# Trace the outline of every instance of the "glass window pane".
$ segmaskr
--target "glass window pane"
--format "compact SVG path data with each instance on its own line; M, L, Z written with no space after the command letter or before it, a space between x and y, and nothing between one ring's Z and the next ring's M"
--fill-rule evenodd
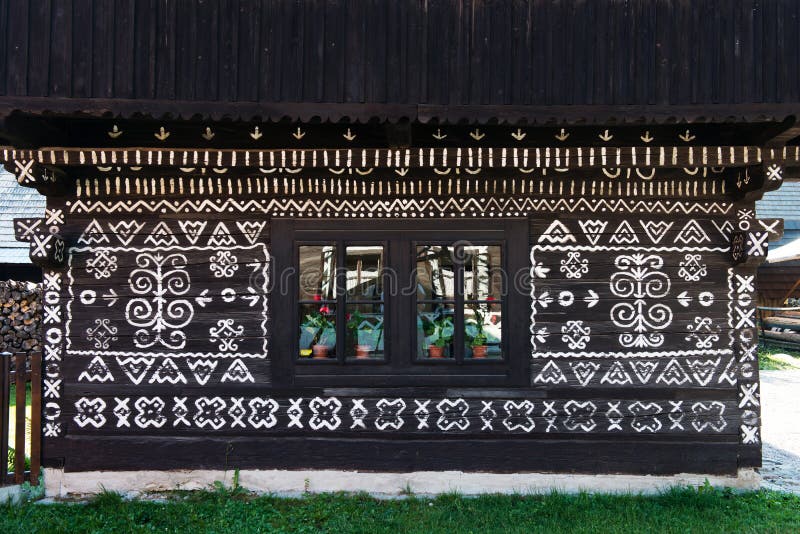
M497 245L467 245L463 247L464 265L464 290L465 300L501 300L503 288L502 279L502 269L501 246Z
M418 305L418 309L416 321L417 341L417 357L422 359L454 358L454 349L453 345L455 332L454 325L454 308L452 304L426 303Z
M373 245L371 246L347 246L345 266L346 270L346 292L348 300L381 300L383 295L383 286L380 274L384 266L384 253L382 245Z
M299 322L300 326L299 337L299 358L327 359L336 357L336 326L334 303L321 302L313 304L300 304L299 309Z
M417 300L438 299L454 299L455 274L454 253L453 247L426 245L417 246L417 265L416 269L417 289Z
M495 303L466 303L464 310L465 336L465 357L477 359L490 358L502 358L502 310L501 302Z
M332 245L310 245L299 247L299 301L318 301L335 299L336 293L336 247Z
M384 337L383 308L382 304L352 304L347 306L347 315L346 354L347 358L366 359L384 359Z

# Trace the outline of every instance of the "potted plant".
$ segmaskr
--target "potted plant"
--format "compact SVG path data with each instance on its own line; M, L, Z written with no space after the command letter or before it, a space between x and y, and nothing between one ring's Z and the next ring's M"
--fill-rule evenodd
M472 319L468 324L474 328L474 332L471 336L470 344L472 351L472 357L476 359L483 359L487 357L488 348L486 344L487 340L487 336L483 329L484 317L480 310L476 306L474 309L475 319Z
M470 344L472 349L472 357L476 359L481 359L486 358L488 348L486 344L487 336L482 331L474 336Z
M301 328L315 332L311 341L312 359L328 359L330 348L328 344L330 331L334 331L335 325L328 317L332 312L328 306L322 305L319 310L306 315Z
M429 325L425 332L430 342L428 349L428 354L431 359L440 359L444 358L444 349L452 342L454 331L452 324L446 317L442 316L434 320L429 320Z
M433 359L444 359L444 349L447 344L447 340L443 337L440 336L435 340L433 344L429 345L428 349L429 357Z
M348 318L347 326L356 341L355 346L356 359L368 359L371 351L373 350L373 346L366 343L361 343L361 338L371 336L374 330L370 324L364 321L364 316L356 309Z

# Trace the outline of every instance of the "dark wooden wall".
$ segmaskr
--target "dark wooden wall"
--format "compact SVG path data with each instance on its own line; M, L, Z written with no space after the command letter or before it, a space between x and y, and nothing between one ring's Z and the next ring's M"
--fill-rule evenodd
M665 170L643 175L592 170L516 175L508 178L439 176L426 168L392 182L419 187L370 194L359 185L385 179L305 171L301 174L195 176L172 172L165 175L87 173L64 198L50 197L46 217L65 239L66 266L45 273L46 361L45 464L69 470L203 468L325 468L401 471L454 469L505 472L536 471L661 474L684 472L728 473L761 464L751 267L734 266L729 254L731 231L753 226L753 204L723 190L724 174L690 169ZM271 231L274 217L353 218L367 208L374 215L363 224L375 227L387 219L403 221L410 211L424 218L529 217L529 243L516 243L532 256L531 308L521 318L531 345L509 357L527 362L524 386L449 385L389 387L379 383L307 386L277 383L272 348L294 334L274 328L274 317L286 312L268 301L267 279L256 275L268 265L263 252L287 237ZM184 274L189 286L169 285L168 303L187 299L195 314L187 324L167 326L162 335L184 331L187 343L179 351L137 342L135 301L152 300L153 285L135 282L157 263ZM621 338L635 327L616 325L614 307L631 301L631 264L646 287L640 315L649 319L642 344ZM247 332L234 335L237 348L222 348L210 329L228 317ZM237 271L217 277L220 251L238 257ZM497 184L490 193L475 195L478 181ZM662 324L654 305L669 309L670 319ZM323 190L310 177L319 175L335 187ZM641 197L644 186L673 183ZM566 194L572 188L589 191L583 196Z
M243 102L297 102L431 104L597 105L791 103L800 101L800 3L793 0L407 0L265 1L139 0L0 0L0 96Z

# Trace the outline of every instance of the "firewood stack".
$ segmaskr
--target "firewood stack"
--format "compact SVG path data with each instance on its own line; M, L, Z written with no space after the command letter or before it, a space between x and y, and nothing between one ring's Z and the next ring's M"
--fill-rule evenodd
M0 350L8 352L29 352L42 350L41 333L42 306L41 285L28 282L10 281L0 281Z

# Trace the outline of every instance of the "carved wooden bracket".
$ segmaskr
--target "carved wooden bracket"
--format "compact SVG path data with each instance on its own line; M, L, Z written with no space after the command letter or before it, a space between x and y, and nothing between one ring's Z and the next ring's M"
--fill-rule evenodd
M757 219L756 221L761 228L769 234L768 241L770 243L778 241L783 237L784 231L784 219L780 218L767 218L763 219Z
M757 266L765 260L768 252L768 248L769 232L763 231L747 231L749 232L736 231L731 234L731 241L730 254L734 265Z
M57 167L39 164L32 160L14 160L12 165L6 163L6 168L15 175L19 184L23 186L35 188L41 194L47 196L63 196L67 191L67 176L66 172Z
M743 200L747 202L756 201L762 198L764 193L778 189L782 185L785 170L783 166L775 163L764 164L751 166L736 169L734 173L729 176L728 181L729 189L735 192L734 195L737 200Z
M59 233L59 227L54 225L49 227L47 218L37 219L14 218L15 237L19 241L30 243L29 257L34 264L47 269L63 267L65 261L65 254L66 244L63 238Z

